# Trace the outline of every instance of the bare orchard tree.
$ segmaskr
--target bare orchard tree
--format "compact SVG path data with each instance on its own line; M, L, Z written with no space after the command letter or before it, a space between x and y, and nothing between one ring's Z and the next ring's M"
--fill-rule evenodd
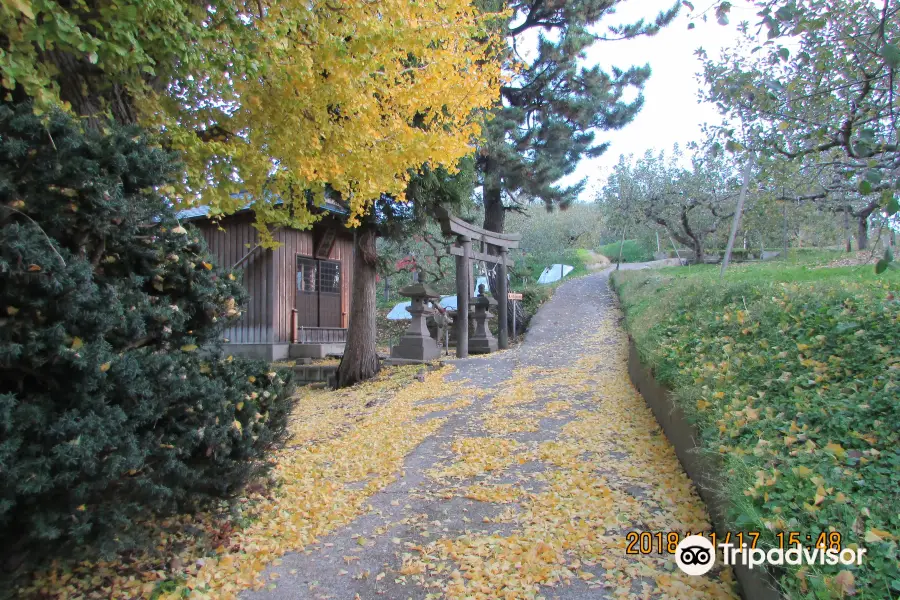
M699 50L704 65L705 99L717 104L725 120L719 131L729 137L737 130L737 122L750 123L757 135L752 151L779 157L801 166L801 182L809 176L818 180L813 190L785 192L787 200L828 202L856 220L859 249L867 249L870 218L890 218L900 210L900 125L898 103L900 96L900 49L896 43L900 34L900 5L896 1L836 0L829 2L772 2L757 0L762 27L741 26L742 38L740 45L713 59Z
M681 155L677 147L668 159L663 151L656 155L648 151L640 160L622 159L615 168L604 191L607 207L618 207L624 222L629 218L641 218L644 222L663 228L674 240L692 249L697 262L703 262L707 237L718 231L723 224L734 216L734 206L740 192L739 175L720 151L712 150L692 157L690 168L680 167Z

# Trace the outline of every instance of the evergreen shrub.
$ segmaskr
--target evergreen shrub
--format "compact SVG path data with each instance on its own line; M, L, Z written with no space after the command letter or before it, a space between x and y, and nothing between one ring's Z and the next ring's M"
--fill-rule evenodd
M164 194L179 168L174 156L151 143L139 127L115 128L106 132L83 132L76 121L60 112L37 118L29 105L0 106L0 537L11 547L25 548L54 539L59 548L88 542L109 550L140 541L140 519L195 507L210 499L227 497L267 469L266 453L284 439L293 383L289 371L272 369L264 362L224 357L220 348L224 328L240 316L245 294L236 275L217 267L198 231L179 224Z

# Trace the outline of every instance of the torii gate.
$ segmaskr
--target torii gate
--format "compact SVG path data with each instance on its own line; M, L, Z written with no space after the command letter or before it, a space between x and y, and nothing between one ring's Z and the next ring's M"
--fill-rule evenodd
M470 287L472 280L471 260L488 262L499 265L498 294L498 314L499 326L498 348L503 349L509 348L507 323L508 291L507 267L514 264L508 257L508 250L519 246L521 234L503 234L489 231L470 224L459 218L449 214L445 209L439 207L437 216L442 228L442 232L447 236L455 235L457 239L456 245L450 247L450 253L456 257L456 277L457 307L456 328L457 358L464 358L468 356L468 324L469 300L473 293ZM480 241L482 245L481 252L472 250L472 241ZM488 254L488 246L496 246L500 254Z

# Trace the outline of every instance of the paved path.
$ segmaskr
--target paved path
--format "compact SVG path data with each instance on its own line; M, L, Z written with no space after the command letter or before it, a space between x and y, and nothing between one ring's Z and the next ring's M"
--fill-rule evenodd
M455 361L456 370L448 376L472 390L475 400L468 406L444 412L445 423L407 456L399 479L371 497L366 514L300 552L287 555L265 574L276 586L240 595L244 600L462 597L471 598L734 598L731 572L716 570L704 577L684 576L666 555L629 556L624 552L627 531L696 531L708 528L706 512L650 413L626 379L626 340L605 271L565 283L535 317L525 342L515 349L485 357Z

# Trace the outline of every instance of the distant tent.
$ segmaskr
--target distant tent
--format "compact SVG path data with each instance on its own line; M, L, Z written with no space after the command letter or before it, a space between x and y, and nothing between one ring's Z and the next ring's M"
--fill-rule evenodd
M538 283L543 284L549 284L560 280L574 270L574 267L569 265L554 264L544 269L538 280Z

